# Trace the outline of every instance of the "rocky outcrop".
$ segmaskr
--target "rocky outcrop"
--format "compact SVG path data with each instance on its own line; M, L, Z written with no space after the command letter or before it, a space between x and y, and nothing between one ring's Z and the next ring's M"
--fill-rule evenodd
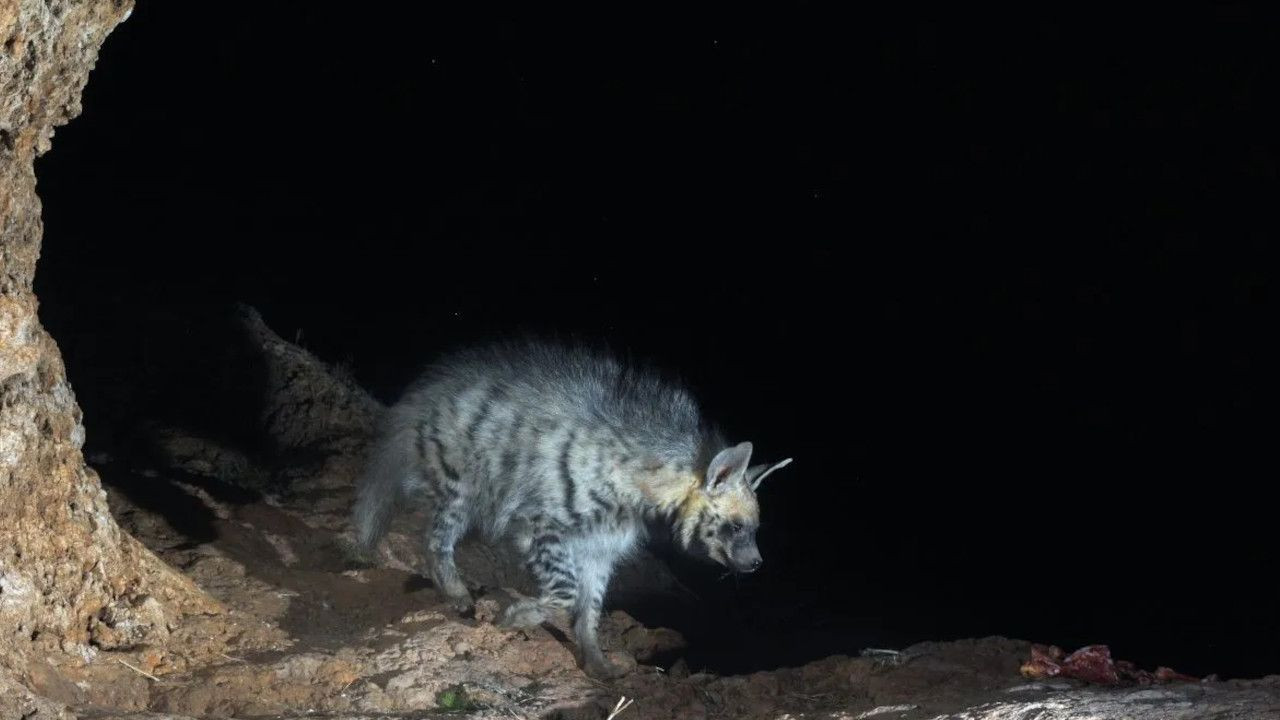
M1280 688L1276 683L1264 681L1220 686L1181 685L1164 688L1137 688L1129 690L1080 689L1040 690L1031 698L1003 698L954 713L939 716L933 720L1020 720L1034 718L1048 720L1094 720L1099 718L1133 720L1196 720L1210 718L1217 720L1250 720L1280 716Z
M383 407L359 386L352 377L324 363L307 351L284 340L266 325L259 313L253 307L241 306L237 310L240 328L248 344L256 354L255 361L265 381L256 391L261 394L254 399L262 405L261 415L258 419L262 433L269 442L268 446L277 454L318 452L327 455L357 452L376 424Z
M80 96L105 36L130 13L133 4L124 0L0 0L0 509L0 683L6 684L0 708L9 713L6 703L27 703L7 687L19 682L51 698L74 696L78 687L63 673L86 667L98 653L162 645L187 616L210 617L220 614L221 606L119 529L107 509L106 497L95 473L85 466L81 453L85 433L75 396L68 382L58 347L39 322L32 284L41 245L41 209L32 162L50 148L55 129L80 113Z

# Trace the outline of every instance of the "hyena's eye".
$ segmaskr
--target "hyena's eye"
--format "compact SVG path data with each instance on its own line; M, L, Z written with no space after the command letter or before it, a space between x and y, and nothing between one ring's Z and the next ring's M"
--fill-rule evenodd
M743 524L736 522L724 522L721 526L720 533L725 536L734 536L740 534L743 530Z

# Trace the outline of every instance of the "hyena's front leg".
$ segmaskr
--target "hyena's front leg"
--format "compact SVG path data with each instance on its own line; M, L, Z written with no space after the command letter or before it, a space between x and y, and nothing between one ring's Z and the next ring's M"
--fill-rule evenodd
M505 609L499 621L501 625L512 628L536 626L550 619L556 614L574 606L577 595L576 569L572 559L558 532L538 527L534 529L526 550L526 565L538 583L540 590L540 598L522 600L512 604Z
M573 610L574 618L573 626L576 640L582 655L584 669L590 675L598 679L611 679L623 675L626 671L605 659L599 642L598 629L604 596L613 568L614 560L610 557L606 558L584 552L578 564L579 568L577 599Z

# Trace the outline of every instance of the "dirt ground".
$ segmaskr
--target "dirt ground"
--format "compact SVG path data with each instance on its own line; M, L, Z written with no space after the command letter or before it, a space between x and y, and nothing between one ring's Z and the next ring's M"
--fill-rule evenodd
M474 617L461 617L447 609L431 585L411 570L420 556L411 536L416 516L402 515L381 557L371 563L351 553L346 516L356 464L353 457L335 454L290 478L288 490L277 493L244 455L204 439L168 430L155 435L151 466L137 466L105 456L91 457L108 487L110 507L123 527L227 606L244 630L210 661L184 661L181 643L100 650L78 670L63 670L46 681L41 693L68 704L80 717L131 716L250 717L283 716L378 717L607 718L623 697L632 702L618 713L619 718L729 718L1146 717L1132 708L1161 709L1155 717L1261 717L1265 715L1197 715L1219 699L1238 706L1242 698L1280 712L1280 679L1103 690L1068 682L1030 683L1018 675L1030 644L1002 638L916 645L896 654L832 657L800 667L726 678L690 672L679 656L684 641L674 631L643 627L622 612L613 611L602 630L611 659L634 668L629 675L609 684L589 680L577 667L567 629L550 625L529 631L506 631L491 623L499 608L528 586L498 552L470 545L460 552L464 573L475 579L479 603ZM1115 715L1097 715L1099 703L1113 703Z

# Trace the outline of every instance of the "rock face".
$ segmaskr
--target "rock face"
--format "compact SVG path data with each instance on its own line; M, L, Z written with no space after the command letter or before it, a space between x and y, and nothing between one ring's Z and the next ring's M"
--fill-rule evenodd
M0 672L44 694L58 696L56 667L82 664L99 649L122 649L162 640L183 613L218 613L218 605L118 528L107 509L106 497L95 473L85 466L80 450L85 437L79 410L57 346L39 322L32 284L41 243L41 206L36 191L33 159L50 148L54 129L80 113L80 95L106 34L129 14L133 4L124 0L0 0L0 509Z

